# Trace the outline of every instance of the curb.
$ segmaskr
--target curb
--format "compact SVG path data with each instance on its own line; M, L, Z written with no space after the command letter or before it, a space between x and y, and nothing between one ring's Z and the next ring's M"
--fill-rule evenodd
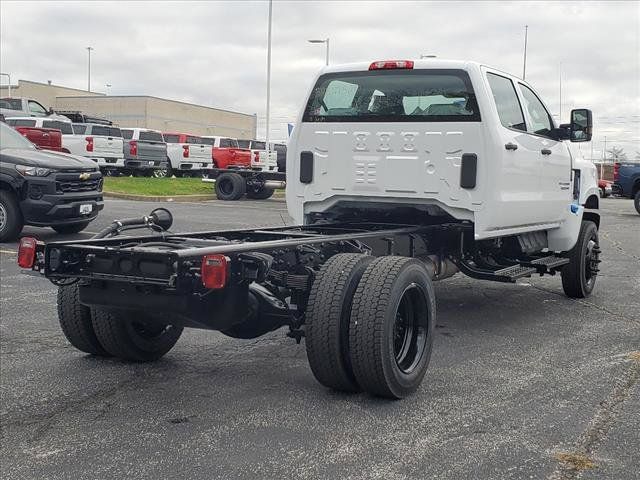
M128 200L154 202L174 202L178 203L183 202L198 202L216 200L218 199L215 195L208 195L204 194L194 195L159 196L152 196L129 194L113 192L103 192L104 197ZM272 198L277 201L283 201L286 194L276 191ZM227 203L234 203L232 202L224 202Z
M138 201L161 202L198 202L203 201L216 200L216 196L203 194L199 195L187 195L165 196L152 196L129 194L110 192L103 192L103 196L112 198L130 200Z

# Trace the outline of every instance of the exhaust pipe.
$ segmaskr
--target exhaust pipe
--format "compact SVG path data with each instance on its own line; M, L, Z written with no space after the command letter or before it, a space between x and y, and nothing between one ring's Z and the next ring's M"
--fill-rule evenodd
M270 180L266 180L264 183L264 187L272 189L284 189L286 186L286 182L284 181Z

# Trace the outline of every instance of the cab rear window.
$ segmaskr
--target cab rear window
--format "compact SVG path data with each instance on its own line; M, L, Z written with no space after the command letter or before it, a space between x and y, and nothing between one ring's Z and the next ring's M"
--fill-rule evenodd
M386 70L330 73L321 76L312 91L303 116L303 122L453 122L480 121L480 115L472 85L467 73L462 70L444 69Z
M161 133L153 131L140 131L139 135L139 139L145 141L160 142L164 142L163 137Z
M16 127L35 127L36 123L36 121L35 120L23 119L7 119L6 122L8 125Z
M49 121L45 120L41 125L45 128L59 129L62 134L74 134L73 128L71 122L56 121L54 120Z

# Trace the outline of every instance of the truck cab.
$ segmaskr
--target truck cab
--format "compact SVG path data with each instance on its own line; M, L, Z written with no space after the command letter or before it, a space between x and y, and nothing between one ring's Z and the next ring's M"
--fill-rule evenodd
M289 143L287 163L287 204L294 221L307 224L320 220L338 220L363 214L398 218L400 205L409 219L436 222L451 218L473 223L475 241L521 235L539 238L539 247L557 251L567 251L573 247L585 208L598 208L597 172L593 165L573 156L564 140L583 141L591 135L584 122L591 119L589 110L574 111L574 126L556 126L548 109L530 84L512 75L475 62L429 59L410 61L386 61L325 67L314 82ZM586 126L578 130L579 120Z

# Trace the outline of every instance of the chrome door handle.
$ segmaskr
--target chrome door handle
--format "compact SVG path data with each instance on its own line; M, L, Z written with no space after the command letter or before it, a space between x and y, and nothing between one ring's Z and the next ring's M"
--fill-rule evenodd
M518 147L519 146L513 143L510 142L506 144L505 145L506 150L517 150Z
M543 155L549 155L553 152L551 150L547 149L542 149L541 152Z

